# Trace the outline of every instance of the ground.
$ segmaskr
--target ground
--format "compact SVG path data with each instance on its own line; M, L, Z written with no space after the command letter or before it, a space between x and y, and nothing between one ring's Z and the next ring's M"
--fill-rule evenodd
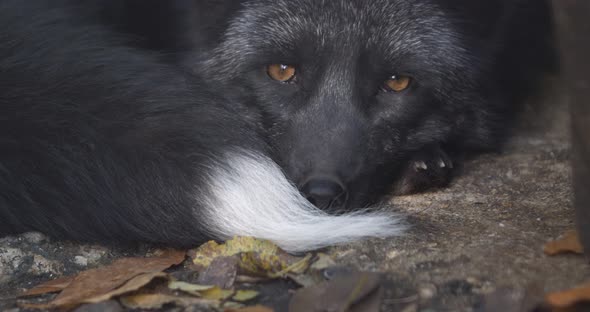
M543 292L566 288L590 279L590 268L583 257L571 255L548 257L543 254L542 247L545 242L574 227L572 197L567 108L560 87L552 87L550 91L531 100L515 134L502 153L483 156L467 162L450 187L430 193L393 198L393 206L407 215L411 228L406 236L390 239L361 242L328 250L338 263L356 266L364 270L387 272L390 298L388 312L398 308L404 311L496 311L490 304L503 303L502 298L509 296L522 298L540 296ZM31 233L20 236L0 238L0 311L17 311L15 295L25 288L55 277L102 265L122 256L146 254L150 247L140 247L130 250L52 241L39 234ZM265 301L277 307L282 307L289 294L273 284ZM548 85L554 85L558 79L552 79ZM526 304L525 299L514 301Z

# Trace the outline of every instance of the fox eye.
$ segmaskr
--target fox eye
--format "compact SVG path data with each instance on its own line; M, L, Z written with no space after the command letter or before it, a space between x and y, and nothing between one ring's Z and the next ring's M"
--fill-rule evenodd
M387 80L383 83L382 88L384 91L389 92L401 92L405 90L410 86L412 82L412 78L407 76L399 75L393 75Z
M293 81L296 75L296 70L294 66L282 64L272 64L267 66L267 73L269 77L279 82L288 83Z

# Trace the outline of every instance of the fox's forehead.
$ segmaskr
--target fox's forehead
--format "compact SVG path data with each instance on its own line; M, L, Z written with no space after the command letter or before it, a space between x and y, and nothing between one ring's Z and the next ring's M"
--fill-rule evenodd
M247 3L242 11L240 16L231 26L228 33L229 37L244 39L249 38L248 46L255 46L259 48L282 49L288 51L309 47L319 50L338 46L367 51L381 51L395 55L409 51L418 51L424 46L430 51L432 43L439 43L440 39L449 35L444 31L449 29L448 20L441 9L433 3L425 2L390 0L255 0Z
M216 67L217 72L233 75L273 63L306 64L309 59L325 68L341 57L340 67L345 63L370 70L374 69L394 73L410 67L407 72L417 77L440 77L444 75L453 78L454 73L468 73L477 69L464 69L465 60L473 53L465 45L464 36L455 24L454 18L433 1L383 0L249 0L233 19L216 51L216 57L206 65Z

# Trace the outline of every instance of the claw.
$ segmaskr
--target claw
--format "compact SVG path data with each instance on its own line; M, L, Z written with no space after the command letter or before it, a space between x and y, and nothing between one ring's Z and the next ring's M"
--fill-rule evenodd
M414 164L414 166L417 172L420 169L424 170L428 170L428 168L427 164L423 161L416 161Z

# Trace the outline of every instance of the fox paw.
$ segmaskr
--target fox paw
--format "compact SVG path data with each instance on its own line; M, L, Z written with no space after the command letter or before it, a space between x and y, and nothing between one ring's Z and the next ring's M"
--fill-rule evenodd
M448 185L452 177L454 166L453 162L445 151L439 148L435 148L416 154L410 161L402 171L400 178L396 184L394 195L407 195L422 192L430 189L444 187Z

